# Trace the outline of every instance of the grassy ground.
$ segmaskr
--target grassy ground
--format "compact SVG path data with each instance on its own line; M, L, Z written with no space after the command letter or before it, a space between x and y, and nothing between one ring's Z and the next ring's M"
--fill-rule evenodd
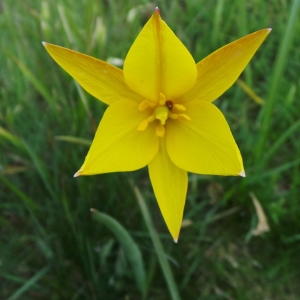
M89 209L93 207L120 222L135 241L142 255L147 279L147 299L180 299L170 295L166 282L172 275L164 275L157 257L163 257L170 264L181 299L211 300L216 299L289 299L299 299L300 181L300 104L300 38L299 1L220 0L158 1L154 3L133 0L121 1L113 0L99 1L77 0L37 1L1 0L0 5L0 185L0 235L0 299L106 299L142 299L135 280L136 268L132 268L126 249L113 230L91 218ZM105 106L80 89L70 77L59 68L42 47L42 40L74 49L102 59L124 58L132 42L152 12L155 5L159 5L163 18L187 46L197 61L224 44L261 28L272 27L273 31L240 78L265 101L265 105L258 105L237 83L216 102L227 118L244 158L247 178L189 175L190 183L184 218L186 226L182 229L179 244L174 244L166 229L153 195L146 169L131 173L103 175L73 179L73 175L81 165ZM128 178L140 189L164 249L162 254L155 247L149 229L145 224L134 192ZM253 236L252 231L257 225L258 218L250 196L252 191L264 209L271 231L259 236ZM58 136L69 136L84 139L72 141L60 140Z

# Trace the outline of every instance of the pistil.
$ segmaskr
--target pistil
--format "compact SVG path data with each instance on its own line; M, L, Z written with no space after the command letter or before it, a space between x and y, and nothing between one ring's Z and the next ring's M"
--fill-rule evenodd
M156 135L159 137L163 137L165 134L165 127L163 125L159 124L156 128Z
M154 112L155 118L159 120L161 124L161 125L165 125L166 120L168 119L169 113L169 109L165 106L159 106L155 108Z

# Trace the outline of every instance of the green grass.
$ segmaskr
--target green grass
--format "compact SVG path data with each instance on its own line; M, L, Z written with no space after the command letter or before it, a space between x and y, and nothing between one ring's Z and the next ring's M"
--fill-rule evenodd
M236 0L230 1L218 0L158 1L154 4L147 1L126 0L88 1L84 0L36 1L3 0L0 4L0 217L0 299L73 299L142 299L141 288L147 299L195 299L204 300L227 299L249 300L258 299L293 300L299 298L300 208L300 149L299 145L300 89L300 39L299 0L289 1ZM226 116L243 155L247 178L189 175L189 187L184 218L188 225L182 229L178 245L174 243L166 228L154 197L146 169L135 172L100 175L74 179L73 175L81 165L106 106L86 93L50 58L40 42L45 41L71 48L104 60L114 57L124 58L130 46L157 4L160 8L163 18L190 50L197 61L219 47L248 33L267 27L274 29L240 78L260 97L266 101L264 106L258 105L236 84L215 103ZM257 217L250 195L251 191L255 194L265 211L271 230L262 236L251 236L251 230L257 225ZM94 208L109 218L98 222L91 217L90 208ZM137 274L145 270L146 288L138 281ZM132 253L125 244L132 238L135 242ZM127 18L130 10L138 13L130 23ZM137 195L129 180L140 189L142 200ZM143 258L134 264L133 254Z

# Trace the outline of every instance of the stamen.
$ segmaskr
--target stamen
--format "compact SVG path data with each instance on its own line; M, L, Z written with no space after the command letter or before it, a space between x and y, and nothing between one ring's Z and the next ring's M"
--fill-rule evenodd
M160 96L159 105L165 105L166 99L165 100L165 95L162 93L160 93L159 96Z
M147 128L149 123L154 121L156 119L154 114L150 116L146 119L141 122L138 127L137 130L142 131L143 131Z
M175 120L178 119L178 114L172 113L170 111L169 116L170 118Z
M188 115L184 114L179 114L178 116L178 120L181 121L186 121L184 120L191 121L191 119Z
M165 134L165 129L164 125L165 125L168 118L175 120L182 121L189 121L192 119L188 115L180 113L186 110L185 106L180 104L173 104L173 100L166 100L164 93L160 93L159 96L160 97L158 103L151 102L151 101L146 99L142 101L139 105L139 110L142 111L148 108L153 108L153 114L139 123L137 130L142 131L146 130L150 122L157 120L160 120L156 128L156 135L159 137L163 137Z
M176 120L182 121L187 120L187 121L191 121L191 118L185 114L181 114L169 113L169 118Z
M139 125L137 129L139 131L143 131L147 128L149 123L147 119L146 119L142 121Z
M173 107L177 110L182 111L186 111L186 110L185 106L184 106L180 104L174 104Z
M156 128L156 135L159 137L163 137L165 134L165 127L161 124L159 124Z
M148 122L153 122L156 118L156 116L154 114L152 115L147 118Z
M157 105L156 104L151 102L148 100L143 100L139 105L139 110L142 111L149 107L153 108Z

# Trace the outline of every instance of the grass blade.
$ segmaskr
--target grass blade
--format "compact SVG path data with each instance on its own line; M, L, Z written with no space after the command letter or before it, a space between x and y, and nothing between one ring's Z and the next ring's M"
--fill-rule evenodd
M26 207L30 210L38 209L36 208L38 207L36 203L28 197L20 190L13 184L10 181L0 174L0 180L15 194L22 200L25 206Z
M9 141L13 144L19 148L24 150L24 145L23 145L21 140L2 127L0 127L0 138L2 138Z
M295 161L285 163L276 168L260 173L258 176L254 177L249 177L251 178L247 179L247 182L252 184L252 183L261 181L264 178L270 177L270 176L278 174L287 170L293 167L300 165L300 159L293 160Z
M64 29L69 43L72 45L74 45L74 41L75 41L74 37L65 13L64 8L62 4L58 4L57 8L58 10L59 15Z
M91 141L86 139L74 137L75 136L55 136L55 139L60 141L64 141L66 142L78 144L82 145L89 146L91 145Z
M9 141L16 146L21 149L26 151L31 159L33 163L41 177L44 183L46 188L49 192L50 195L54 198L55 198L55 196L51 187L49 183L48 177L44 167L41 161L40 160L25 141L16 137L3 128L1 126L0 129L0 138L3 138Z
M279 149L282 144L294 133L297 131L295 130L299 130L300 126L300 120L298 120L298 121L294 123L277 139L268 150L265 155L263 159L263 163L266 164L269 159L275 154L277 149Z
M145 201L139 189L130 182L135 194L143 216L145 222L149 231L156 253L163 273L168 286L171 297L172 300L180 300L181 298L172 272L168 261L164 252L164 250L157 233L156 232L153 223L151 219L150 214Z
M54 200L56 198L55 194L51 186L51 182L48 178L50 177L46 170L45 166L29 145L24 141L23 142L24 146L30 158L31 158L32 162L40 176L47 190Z
M37 273L21 286L18 290L14 292L15 293L6 300L13 300L17 299L23 294L28 291L31 287L32 286L39 280L49 271L49 266L45 267Z
M147 289L146 284L146 278L144 266L142 256L140 251L137 245L128 232L122 225L113 218L103 213L98 212L94 209L91 209L92 215L94 219L107 227L115 236L118 240L120 244L121 244L125 254L129 261L133 269L137 286L144 297L145 297Z
M46 237L46 233L44 229L37 218L35 210L38 209L38 208L36 204L32 199L27 196L19 189L7 179L3 176L0 173L0 181L4 183L11 191L21 199L24 205L28 211L32 220L32 222L35 227L42 237Z
M264 107L264 111L262 119L261 132L257 145L256 156L256 161L260 160L264 151L265 145L270 127L272 123L272 116L276 99L277 97L280 81L282 77L291 45L298 19L299 16L300 0L294 0L294 1L291 7L289 19L284 33L284 37L279 50L279 53L276 59L273 78L272 77L270 92L265 106Z
M17 64L19 68L27 79L28 79L35 88L44 98L52 109L54 109L54 105L52 96L49 93L46 88L34 75L24 64L15 57L12 57L13 61Z

